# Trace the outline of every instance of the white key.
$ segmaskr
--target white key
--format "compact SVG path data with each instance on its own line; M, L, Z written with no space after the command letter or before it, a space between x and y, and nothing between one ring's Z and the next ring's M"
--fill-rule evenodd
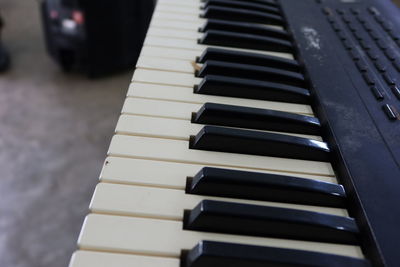
M172 118L186 120L190 120L191 113L198 111L202 104L197 104L178 102L164 101L148 99L134 98L127 98L123 107L122 112L123 114L140 115L156 116L159 117Z
M133 267L180 267L180 261L178 258L162 257L155 257L139 255L126 254L105 252L89 251L76 251L73 255L70 262L69 267Z
M163 100L181 102L185 102L195 104L203 104L207 102L251 107L276 110L313 116L313 112L310 106L306 105L287 103L270 101L246 99L230 97L197 94L193 94L193 92L190 88L174 86L162 85L146 83L134 82L130 84L128 92L128 97L135 97L158 100Z
M121 115L116 126L116 134L122 134L140 136L161 138L183 140L189 141L189 137L196 134L206 125L193 123L189 120L185 120L161 117L151 117L150 114L144 114L150 116L132 115ZM299 134L282 132L257 130L257 131L268 132L306 138L319 141L323 141L321 136ZM146 107L149 113L153 111L154 107Z
M155 27L155 26L149 28L147 34L149 36L167 37L178 38L186 39L191 40L196 40L200 38L205 34L201 33L195 30L182 30L172 29L160 27Z
M176 6L180 7L199 8L202 6L204 6L204 3L199 0L159 0L157 2L157 6L163 5L164 6L172 6L176 7Z
M153 18L150 24L149 29L153 28L165 28L194 32L192 33L197 33L199 28L203 26L205 24L202 22L188 22L182 23L182 22L178 20L174 20L168 19L170 20L163 19Z
M189 5L183 6L178 4L172 4L166 1L160 1L162 2L158 2L156 7L155 12L163 12L177 14L190 14L194 17L198 17L200 13L202 13L200 2L190 6Z
M187 73L170 72L166 71L153 70L139 69L141 68L135 70L133 77L133 81L142 82L148 82L158 84L170 85L177 86L181 86L193 88L193 86L200 83L202 79L194 76L193 74Z
M198 44L196 40L183 39L179 38L164 37L152 36L148 35L144 42L144 46L149 46L164 47L171 48L186 49L191 50L198 51L198 55L199 57L206 47L212 47L216 48L232 50L236 51L240 51L256 53L270 55L281 57L289 59L294 59L293 54L287 53L275 52L269 51L253 50L249 49L235 48L219 46L214 46L208 45Z
M204 23L206 22L206 19L200 17L194 14L189 14L173 13L165 11L162 10L162 8L160 9L159 10L157 6L153 14L153 18L169 20L176 20L184 22Z
M193 210L203 199L254 205L265 206L303 210L340 216L348 216L348 212L344 209L313 206L263 201L257 201L217 197L186 194L184 190L180 190L150 187L99 183L96 188L90 206L91 212L96 213L141 217L182 221L184 210Z
M137 68L149 69L156 70L166 71L181 72L188 73L194 75L195 70L199 70L203 64L199 64L194 62L195 61L172 59L160 58L152 56L141 56L138 60L136 67Z
M163 47L147 46L143 46L141 52L141 57L144 56L152 56L162 58L168 58L179 59L188 60L194 62L194 60L198 55L199 57L199 52L197 51L172 48Z
M131 217L91 214L86 217L81 233L79 237L78 244L81 249L96 250L115 252L135 253L145 255L150 255L179 257L182 249L190 250L202 240L214 241L276 247L327 253L363 258L360 248L356 246L294 240L271 238L209 233L183 230L183 226L181 221L176 221Z
M113 183L137 185L158 187L184 190L186 185L186 177L194 177L202 168L211 165L199 164L194 164L166 161L160 161L140 159L113 157L108 157L105 161L100 177L100 181ZM282 171L277 171L257 170L257 172L266 173L299 177L337 184L338 182L334 176L322 176L302 174L295 174ZM254 172L254 170L245 168L230 167L229 169Z
M310 161L272 157L240 154L217 152L205 151L189 149L189 142L187 141L132 136L120 135L115 135L112 139L109 150L108 155L113 156L137 158L180 162L192 164L193 163L214 166L239 167L260 170L284 171L288 172L321 175L333 176L334 174L330 163L324 162Z

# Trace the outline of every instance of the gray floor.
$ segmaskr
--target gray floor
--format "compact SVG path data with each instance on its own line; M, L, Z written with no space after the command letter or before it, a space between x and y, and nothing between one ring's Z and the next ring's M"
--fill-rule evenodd
M89 81L84 77L63 74L45 53L40 25L37 3L33 0L0 0L0 7L7 23L4 39L12 54L13 66L9 73L0 74L0 260L0 267L46 267L67 266L71 253L75 248L76 240L107 149L122 105L131 74L127 73L102 80Z

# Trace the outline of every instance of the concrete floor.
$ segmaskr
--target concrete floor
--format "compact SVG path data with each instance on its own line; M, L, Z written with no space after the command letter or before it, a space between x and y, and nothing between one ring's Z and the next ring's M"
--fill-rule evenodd
M0 255L0 267L46 267L67 266L72 252L76 247L76 240L104 159L124 98L131 76L131 72L105 79L92 81L77 75L66 75L59 70L58 66L49 59L45 52L40 24L37 1L0 0L0 8L7 23L4 35L4 40L11 53L13 62L12 70L5 74L0 74Z

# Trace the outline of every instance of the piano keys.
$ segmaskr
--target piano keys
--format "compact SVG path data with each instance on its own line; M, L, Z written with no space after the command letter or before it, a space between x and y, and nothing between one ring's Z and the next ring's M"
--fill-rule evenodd
M392 236L381 227L385 222L391 230L395 225L384 219L374 207L375 202L380 207L387 202L381 194L386 191L388 200L396 199L394 193L400 186L394 178L399 172L390 149L382 143L389 135L374 133L380 129L388 129L383 111L370 104L368 113L360 102L372 103L374 96L365 97L365 83L360 94L352 78L364 81L356 66L348 64L347 50L341 46L341 38L334 39L337 23L331 30L331 22L347 13L359 16L362 12L353 11L371 4L378 5L375 1L348 3L333 0L321 1L269 0L159 0L156 7L109 150L78 241L79 250L72 256L70 267L105 266L161 266L165 267L248 266L361 266L380 265L395 266L399 256L386 244L394 244L396 233ZM376 184L379 172L385 167L385 177L379 177L394 186ZM379 125L370 126L379 117ZM374 149L364 149L367 144Z

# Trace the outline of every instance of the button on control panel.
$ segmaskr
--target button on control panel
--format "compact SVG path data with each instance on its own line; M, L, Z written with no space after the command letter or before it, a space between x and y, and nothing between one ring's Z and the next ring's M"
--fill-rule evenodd
M400 120L397 109L400 109L400 77L400 58L400 33L394 28L392 23L388 22L380 12L377 7L372 6L364 8L355 7L343 8L336 8L325 6L322 10L331 26L355 65L361 76L366 88L370 89L371 97L377 101L377 103L390 121L396 121Z

